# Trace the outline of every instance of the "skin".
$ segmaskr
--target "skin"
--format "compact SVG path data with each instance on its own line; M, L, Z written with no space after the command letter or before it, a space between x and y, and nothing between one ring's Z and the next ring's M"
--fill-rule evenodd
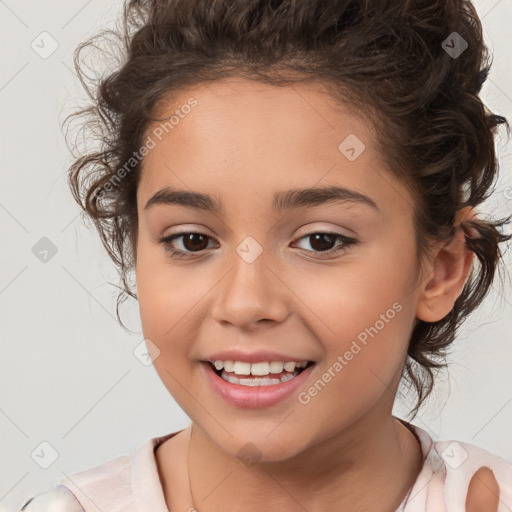
M460 227L451 242L435 245L421 270L416 263L412 209L414 201L404 185L386 170L370 123L347 108L336 105L318 84L275 87L235 77L188 88L159 105L159 114L168 117L192 96L199 102L145 157L137 195L138 220L136 279L143 333L160 351L153 363L164 385L192 421L192 425L157 448L156 459L168 508L173 512L193 507L186 473L188 443L193 501L200 512L259 512L265 502L282 511L367 510L394 511L421 470L421 451L415 436L391 415L411 332L417 318L432 322L442 318L452 309L470 269L473 254L466 249ZM277 350L316 362L312 375L300 391L307 390L351 345L352 341L398 301L403 309L306 405L299 403L296 394L274 406L252 410L232 406L214 393L203 375L199 361L224 348ZM371 197L379 209L356 203L335 203L273 214L270 204L275 191L331 185L344 186ZM169 186L210 194L224 203L225 214L219 215L178 205L157 205L145 210L146 202L159 190ZM167 253L159 238L176 233L178 227L210 236L201 253L193 252L199 241L186 245L183 238L174 239L174 248L190 252L190 259L178 259ZM307 234L333 232L357 239L357 244L327 257ZM337 147L350 134L355 134L367 147L355 161L349 161ZM255 239L264 251L249 265L235 249L249 235ZM261 457L249 468L237 458L237 452L250 441ZM476 497L486 499L479 484ZM335 238L330 248L343 246Z

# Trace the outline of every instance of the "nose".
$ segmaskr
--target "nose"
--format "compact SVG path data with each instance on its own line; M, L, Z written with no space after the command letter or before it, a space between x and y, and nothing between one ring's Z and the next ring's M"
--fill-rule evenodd
M212 316L218 323L229 323L241 329L248 330L254 329L258 325L271 322L283 322L289 314L290 309L289 304L291 292L286 285L286 279L282 271L278 270L278 265L271 263L264 250L254 261L245 258L235 251L227 264L227 273L218 285L216 297L212 310Z

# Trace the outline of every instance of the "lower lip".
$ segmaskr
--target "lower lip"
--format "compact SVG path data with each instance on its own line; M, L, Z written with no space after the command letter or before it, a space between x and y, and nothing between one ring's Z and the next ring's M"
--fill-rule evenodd
M267 407L279 403L295 392L308 378L315 364L310 366L293 378L283 383L265 386L247 386L229 383L216 374L210 363L205 362L201 362L202 367L210 384L215 392L231 404L238 407L247 408L258 408Z

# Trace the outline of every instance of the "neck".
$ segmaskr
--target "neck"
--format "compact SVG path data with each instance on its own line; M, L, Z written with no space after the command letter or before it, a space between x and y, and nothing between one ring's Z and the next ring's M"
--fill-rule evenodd
M355 512L371 510L394 511L412 486L421 468L422 462L421 450L417 440L411 432L389 413L386 418L376 418L369 414L361 418L345 429L309 447L297 455L286 460L258 462L248 465L221 450L195 424L191 429L188 464L191 484L191 500L198 512L239 512L260 512L262 507L271 502L272 508L285 511L306 510L310 512L325 510L349 510Z

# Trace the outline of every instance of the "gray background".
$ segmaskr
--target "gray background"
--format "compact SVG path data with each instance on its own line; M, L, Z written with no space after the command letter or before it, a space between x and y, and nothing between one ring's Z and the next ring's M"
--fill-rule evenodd
M121 316L134 335L120 328L115 317L117 274L91 224L84 222L66 184L66 170L71 161L59 124L84 95L73 72L72 53L77 44L111 21L120 11L121 2L0 0L0 60L1 155L0 222L2 232L0 290L1 380L0 427L0 510L14 510L31 495L50 490L63 475L90 468L130 451L148 438L185 428L190 421L167 392L152 367L144 365L133 353L143 340L136 301L124 304ZM512 359L512 303L509 272L502 290L498 282L482 308L466 322L449 358L450 370L441 376L434 397L413 422L438 439L453 439L474 443L512 462L512 385L510 371ZM475 3L495 59L491 75L481 95L491 110L506 116L512 123L512 97L511 44L512 0L486 0ZM503 129L498 138L502 176L485 210L499 216L512 210L511 151ZM48 238L58 251L44 263L32 252L43 237ZM40 44L40 52L50 49L51 39L39 35L46 30L58 44L57 50L45 59L30 46ZM404 417L412 397L397 401L395 413ZM507 269L511 268L510 250L506 255ZM59 454L52 464L53 449Z

